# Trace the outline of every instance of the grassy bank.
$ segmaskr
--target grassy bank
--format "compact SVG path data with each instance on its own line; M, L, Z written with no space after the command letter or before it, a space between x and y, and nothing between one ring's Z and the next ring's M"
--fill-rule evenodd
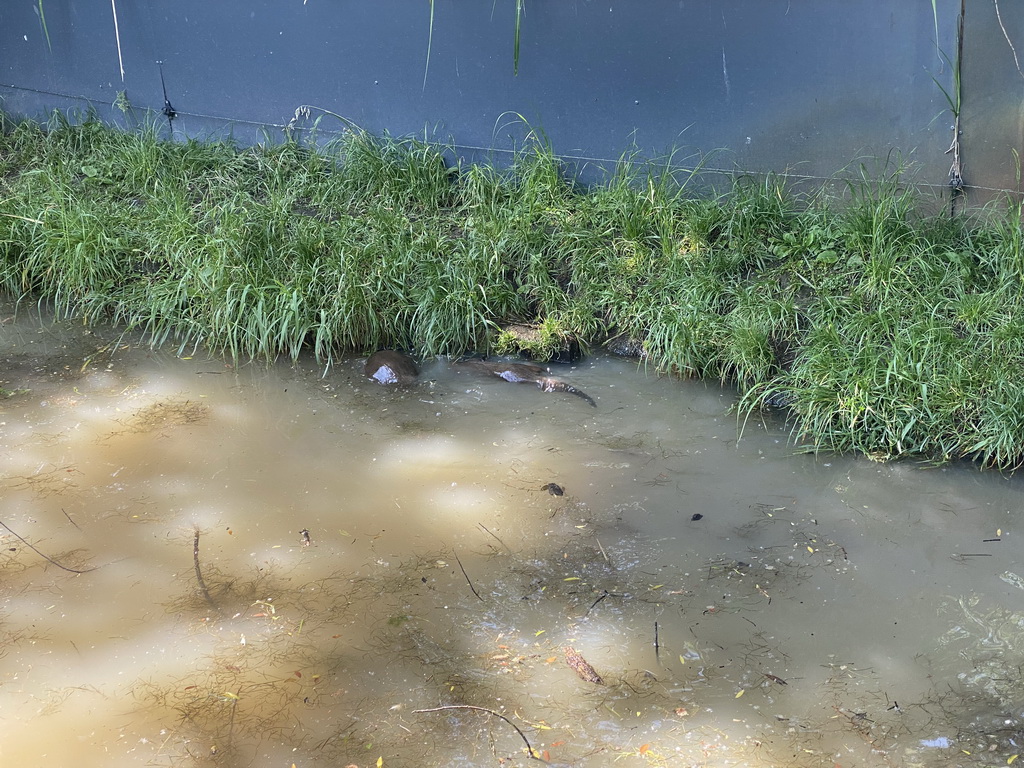
M294 144L239 150L225 144L165 143L149 133L124 134L93 124L9 125L0 140L0 287L18 296L47 298L62 313L142 327L159 343L202 344L241 358L296 355L306 347L326 361L341 351L403 346L426 356L492 349L509 341L498 324L514 321L540 324L544 352L572 336L593 349L615 333L641 340L652 364L662 369L737 383L747 415L769 403L786 403L798 443L823 449L944 460L968 456L990 466L1016 467L1024 458L1024 260L1019 207L975 221L923 214L921 201L894 178L852 186L840 206L823 195L796 196L776 180L738 181L731 192L715 199L691 197L680 179L626 164L605 185L581 191L567 182L557 160L540 143L526 146L508 172L481 166L448 168L439 147L352 133L328 151L312 153Z

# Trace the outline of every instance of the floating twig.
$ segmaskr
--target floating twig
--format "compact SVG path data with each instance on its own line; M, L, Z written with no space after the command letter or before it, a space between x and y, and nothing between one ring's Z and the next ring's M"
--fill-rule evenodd
M599 539L595 536L595 540L601 553L603 557L606 562L610 562L610 561Z
M426 713L457 709L466 709L484 712L496 717L504 721L514 728L526 745L529 757L532 759L540 760L522 730L506 717L495 711L482 707L470 705L447 705L434 708L414 710L413 713Z
M654 623L654 646L656 658L657 660L659 657L660 650L659 637L659 625L656 620Z
M0 520L0 525L24 544L31 549L37 554L52 564L65 571L77 574L86 573L97 569L97 567L82 569L76 569L65 566L46 555L34 546L4 523Z
M484 601L484 600L477 591L471 581L457 554L453 550L453 554L470 588L473 593L479 600Z
M219 613L219 608L213 600L202 575L200 566L199 553L200 532L198 528L194 531L194 567L197 580L201 593L206 601L213 609Z
M603 594L597 598L587 610L587 614L603 600L613 594L603 589Z
M512 553L512 551L504 541L499 537L488 529L487 527L480 523L478 523L479 527L493 537L510 553Z
M65 516L77 529L81 530L80 526L76 523L66 511L62 508L61 510L62 512Z

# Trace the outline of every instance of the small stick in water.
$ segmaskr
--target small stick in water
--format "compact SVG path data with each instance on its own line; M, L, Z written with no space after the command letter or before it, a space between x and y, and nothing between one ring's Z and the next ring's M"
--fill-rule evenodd
M470 579L457 554L453 550L453 554L471 590L476 597L482 601L485 601L479 594L473 585Z
M209 605L215 610L219 612L219 609L213 600L210 594L201 572L199 556L199 552L200 532L198 528L194 530L194 567L197 580L202 595Z
M660 647L659 640L659 626L657 620L654 623L654 646L656 657L656 659L659 658Z
M448 705L434 708L414 710L413 713L420 713L437 712L446 710L461 709L466 709L484 712L496 717L504 721L514 728L527 746L528 754L531 759L540 759L535 752L524 734L511 720L497 712L483 707L468 705Z
M86 573L96 569L96 567L85 569L75 569L65 566L49 557L43 553L1 521L0 525L17 538L24 544L46 560L59 568L68 572L79 574Z
M61 510L62 512L66 517L77 529L81 530L80 526L76 523L66 511L62 508Z
M487 528L482 523L478 523L479 527L483 529L487 533L493 537L510 553L512 553L512 551L504 541L499 537Z

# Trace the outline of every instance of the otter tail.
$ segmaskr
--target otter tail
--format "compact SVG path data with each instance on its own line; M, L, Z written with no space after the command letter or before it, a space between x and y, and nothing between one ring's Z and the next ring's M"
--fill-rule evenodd
M579 397L588 402L591 406L596 407L596 402L587 394L567 383L558 379L552 378L542 378L537 381L539 387L546 392L565 392Z

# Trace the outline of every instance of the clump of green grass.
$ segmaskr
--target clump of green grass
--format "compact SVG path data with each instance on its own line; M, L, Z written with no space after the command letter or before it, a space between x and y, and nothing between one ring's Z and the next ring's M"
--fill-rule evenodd
M615 334L641 341L651 363L662 369L736 384L742 418L766 407L784 407L796 439L810 448L946 460L968 457L987 465L1015 467L1024 459L1024 388L1017 374L1024 362L1024 247L1020 206L953 219L894 173L863 179L835 192L796 193L781 178L739 179L718 196L691 196L688 176L626 156L604 184L581 190L548 146L532 136L508 168L450 165L448 148L410 139L380 138L355 130L320 152L289 142L243 149L227 143L164 143L153 130L119 133L89 118L77 124L58 117L48 125L5 122L0 141L0 287L18 297L46 298L61 314L122 323L147 331L155 343L207 347L240 358L294 357L307 349L326 362L341 353L390 346L415 349L425 355L526 349L501 329L515 323L539 329L532 356L553 356L564 338L593 349Z

